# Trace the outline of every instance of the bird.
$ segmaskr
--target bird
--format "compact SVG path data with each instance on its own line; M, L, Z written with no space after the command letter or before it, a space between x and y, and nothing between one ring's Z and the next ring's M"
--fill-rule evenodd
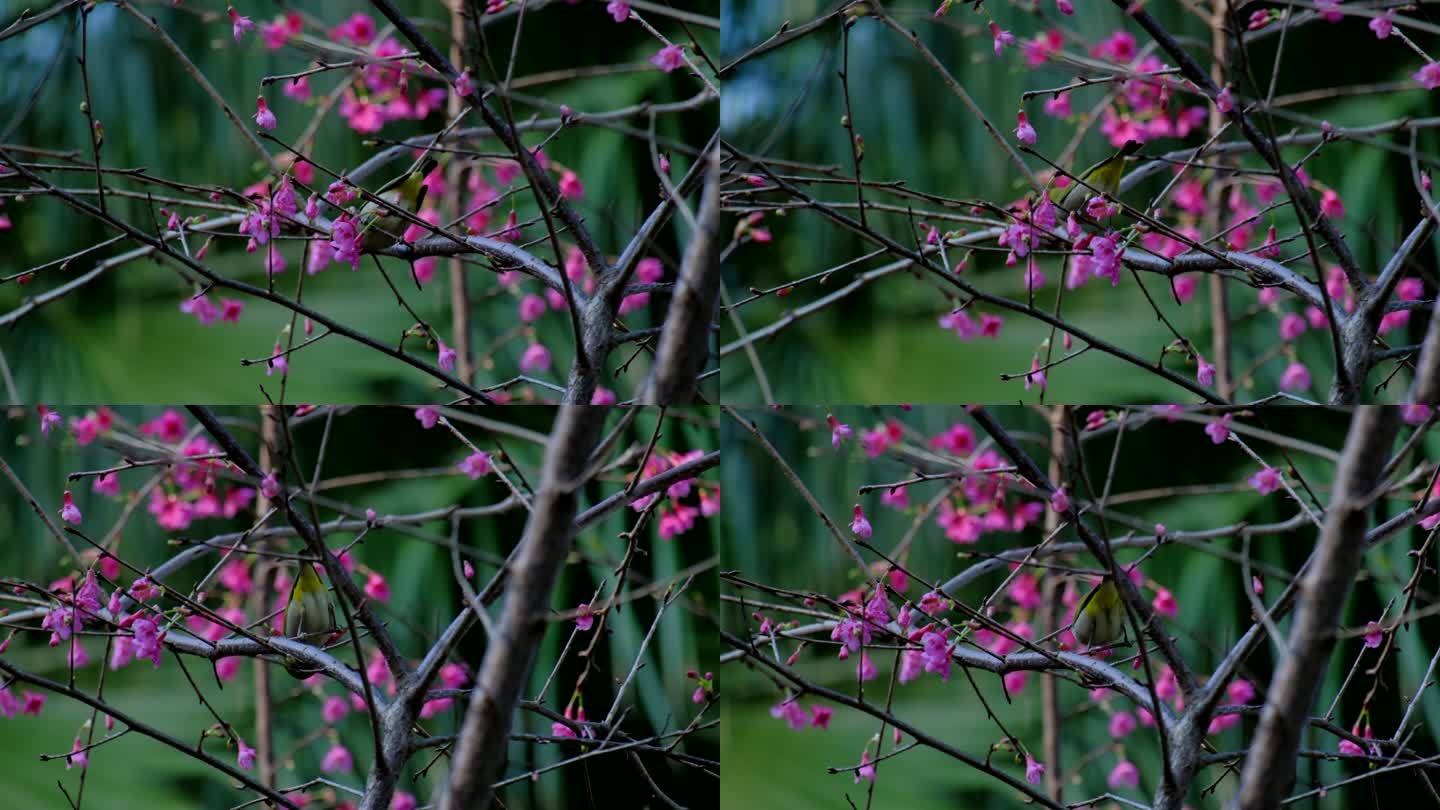
M328 638L336 629L334 606L324 585L310 562L302 562L299 572L292 586L285 613L284 630L287 637L306 643L317 644ZM284 656L285 669L294 677L304 679L319 672L322 668L289 656Z
M1077 609L1076 616L1071 628L1076 640L1088 647L1102 646L1122 638L1124 632L1125 612L1117 589L1110 579L1106 578L1086 595Z
M1101 193L1113 197L1118 193L1127 159L1143 146L1139 141L1129 140L1113 155L1089 167L1082 173L1074 176L1081 180L1062 187L1053 187L1049 192L1052 203L1067 211L1080 210L1090 198Z
M362 248L365 252L374 252L386 248L398 241L410 223L394 209L400 209L416 215L423 206L428 190L423 179L437 167L438 161L432 157L427 157L411 172L395 177L374 194L389 205L383 205L372 200L361 209L357 226Z

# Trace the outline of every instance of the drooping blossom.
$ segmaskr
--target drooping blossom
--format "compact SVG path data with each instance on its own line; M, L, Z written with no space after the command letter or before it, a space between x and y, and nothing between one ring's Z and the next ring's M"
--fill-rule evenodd
M1022 110L1018 113L1017 118L1018 125L1014 132L1018 141L1026 145L1034 145L1037 141L1037 134L1035 130L1028 120L1026 112Z
M863 540L869 539L872 535L873 531L870 523L864 514L861 505L855 504L853 512L853 518L850 527L852 532L858 537Z
M272 130L276 128L277 122L274 114L268 107L266 101L263 96L257 96L257 110L254 116L257 126L264 130Z
M242 16L232 7L227 7L227 14L232 23L232 31L235 41L239 42L245 33L254 29L255 25L253 21L248 17Z

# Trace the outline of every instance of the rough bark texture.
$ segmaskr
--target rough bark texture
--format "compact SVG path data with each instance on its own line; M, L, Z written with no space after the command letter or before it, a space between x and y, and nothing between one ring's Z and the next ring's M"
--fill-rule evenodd
M1310 568L1302 580L1297 614L1287 641L1287 651L1270 686L1257 733L1241 774L1241 787L1235 806L1243 810L1275 808L1293 783L1301 731L1308 719L1318 683L1335 642L1334 630L1365 548L1370 496L1376 486L1400 422L1399 409L1373 406L1359 407L1351 424L1338 469L1332 500L1327 509L1321 537Z
M455 749L449 782L440 799L441 810L485 810L494 796L491 787L503 770L513 713L543 631L542 617L548 606L556 574L574 536L577 493L606 414L605 408L569 405L561 407L551 436L531 519L527 524L495 633L486 652Z

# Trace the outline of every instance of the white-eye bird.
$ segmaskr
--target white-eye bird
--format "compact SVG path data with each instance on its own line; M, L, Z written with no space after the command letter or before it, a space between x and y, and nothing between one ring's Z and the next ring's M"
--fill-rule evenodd
M1088 647L1102 646L1118 640L1124 634L1125 613L1117 588L1110 579L1106 578L1086 595L1077 609L1076 616L1071 628L1076 640Z
M320 645L337 629L334 608L327 590L310 562L303 562L293 584L285 613L284 629L287 637L309 644ZM287 655L284 660L285 667L292 676L303 679L319 672L320 668Z
M1130 139L1115 154L1087 168L1083 173L1071 173L1082 182L1077 182L1072 178L1066 187L1053 186L1049 192L1052 203L1068 212L1081 209L1088 200L1100 193L1113 197L1118 194L1120 182L1123 177L1127 159L1141 148L1142 143Z
M367 252L377 251L390 246L399 240L410 223L393 209L370 200L361 210L357 225L363 250ZM424 178L436 168L438 161L432 157L426 157L416 170L394 178L374 194L394 207L416 215L422 209L429 187L423 183Z

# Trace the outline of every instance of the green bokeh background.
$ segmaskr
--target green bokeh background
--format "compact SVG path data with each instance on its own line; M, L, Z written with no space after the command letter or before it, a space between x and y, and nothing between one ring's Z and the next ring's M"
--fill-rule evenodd
M335 416L322 478L403 469L447 468L439 474L320 492L383 514L496 503L509 493L493 475L474 483L449 467L467 453L444 428L423 431L409 409L370 407ZM431 541L380 528L352 551L357 561L386 575L392 599L376 608L406 654L416 659L460 608L462 599L444 541L449 526L444 521L417 526ZM250 798L198 761L133 732L91 752L83 806L142 810L232 807ZM626 731L638 735L674 729L694 715L688 668L709 669L719 652L709 616L717 595L713 568L668 609L627 697ZM39 754L66 754L90 711L60 696L50 695L41 715L0 720L0 778L7 807L66 808L57 779L75 796L80 771L65 772L63 759L42 764ZM34 411L11 410L0 423L0 446L7 461L47 509L58 509L67 472L113 466L120 457L101 441L80 449L69 439L39 437ZM106 672L105 697L111 704L189 743L214 721L191 690L171 653L156 671L146 661ZM586 795L651 796L629 761L597 756L586 765L565 767L505 792L506 805L515 808L586 807ZM15 489L0 486L0 578L47 584L73 569ZM326 739L298 742L322 727L320 701L278 667L272 667L276 751L294 753L278 772L281 786L295 785L318 774ZM654 617L655 599L642 598L611 614L584 695L590 717L603 716ZM561 610L589 600L599 580L609 574L625 548L616 535L633 524L634 511L622 509L582 532L561 573L551 604ZM714 521L701 519L692 531L671 541L659 540L654 520L633 570L646 581L665 580L715 554ZM167 536L141 506L121 534L120 555L139 569L159 564L178 550L166 540L240 530L251 524L243 518L198 520L188 531ZM186 665L211 704L254 745L253 665L248 660L222 690L204 662L191 658ZM525 520L521 510L465 523L460 535L461 545L483 555L506 555L522 535ZM645 754L650 773L679 801L693 807L715 806L716 781ZM19 633L4 656L19 668L56 680L67 679L64 656L45 645L48 633ZM702 412L671 409L661 446L672 450L715 449L718 436ZM356 772L332 777L359 788L370 763L369 725L362 713L350 713L335 726L356 760ZM92 537L112 527L122 505L76 484L74 493ZM412 757L400 784L426 802L448 772L445 758L418 782L413 775L435 756L431 749ZM524 694L534 698L559 657L569 627L548 632ZM576 753L556 746L513 744L511 774L553 763ZM542 446L522 438L499 437L532 485L538 485ZM310 475L323 429L323 418L311 418L294 432L299 460ZM252 453L258 445L256 408L217 408ZM506 408L503 421L544 435L551 428L552 408ZM572 654L547 692L546 705L561 710L580 671ZM85 643L93 663L77 673L76 688L94 694L104 645L93 638ZM679 750L713 760L719 754L718 730L693 735ZM421 723L430 734L455 733L467 702ZM463 639L457 657L475 671L486 646L481 630ZM640 414L622 440L644 447L654 429L654 411ZM210 566L199 562L170 577L167 584L188 589ZM624 485L608 473L605 484L586 488L581 509ZM549 720L522 712L515 731L549 735ZM162 407L118 407L119 416L133 424L160 415ZM456 422L477 445L493 451L492 433ZM205 750L233 765L235 752L211 739ZM120 474L127 491L149 479L145 469ZM354 538L350 532L327 535L332 549ZM474 567L482 579L495 570L480 557ZM343 648L336 656L353 664L353 653ZM332 684L324 694L344 694Z
M839 706L828 730L793 731L768 711L783 697L769 678L737 662L725 664L722 804L727 807L780 806L795 810L864 806L866 784L854 785L851 773L827 774L826 767L854 767L879 722ZM1179 531L1288 519L1296 508L1279 494L1261 498L1242 483L1256 468L1234 443L1215 447L1195 421L1168 422L1132 414L1113 485L1111 511L1130 516L1140 532L1158 522ZM835 596L858 585L851 564L771 458L738 425L722 424L726 537L739 538L722 548L724 569L761 584ZM910 490L911 509L903 515L881 505L879 491L856 497L858 486L907 479L914 469L888 455L870 461L853 441L834 452L821 408L747 412L847 536L850 510L858 500L873 524L875 546L892 549L942 483L919 484ZM1142 573L1173 592L1180 612L1166 625L1197 672L1207 675L1249 622L1240 565L1185 546L1170 543L1146 560ZM999 808L1020 806L1020 795L940 753L919 746L879 765L873 807L936 808ZM977 758L1003 739L958 668L946 683L930 673L895 689L893 713ZM1101 794L1118 755L1108 750L1107 716L1073 683L1061 682L1062 759L1067 772L1098 750L1064 789L1069 803ZM1421 679L1438 638L1433 623L1415 622L1400 630L1370 711L1376 737L1389 737ZM1346 628L1361 627L1397 597L1414 564L1405 554L1420 543L1423 533L1412 529L1367 554L1343 617ZM957 546L945 538L932 513L915 537L906 568L931 581L944 581L980 559L963 553L985 554L1039 543L1043 531L987 534L974 546ZM895 417L912 432L907 442L924 441L959 421L970 425L982 443L986 435L959 407L917 406L913 409L841 407L833 412L858 432ZM974 681L1005 727L1043 758L1039 674L1007 704L998 676L975 670ZM1268 408L1261 417L1235 420L1339 451L1349 415L1322 409ZM1373 783L1378 806L1407 806L1423 788L1405 772L1330 793L1330 798L1298 807L1370 807ZM1315 530L1252 539L1253 564L1295 571L1314 544ZM799 674L854 696L855 661L837 662L829 644L808 647L795 664ZM1276 467L1292 461L1324 503L1333 474L1332 464L1252 435L1246 442ZM1048 451L1048 428L1042 414L1012 405L991 410L1042 466ZM1121 795L1148 803L1158 780L1158 748L1152 729L1141 728L1124 740L1124 754L1141 769L1141 788ZM1324 713L1362 646L1358 637L1341 641L1320 686L1317 713ZM1086 470L1096 488L1102 486L1115 444L1114 431L1084 443ZM1299 784L1328 783L1363 772L1363 766L1302 759ZM1440 695L1430 690L1416 716L1424 719L1411 744L1422 753L1435 750ZM1179 494L1157 500L1125 502L1124 494L1155 488L1236 483L1216 494ZM1266 643L1240 670L1262 694L1274 664L1274 648ZM1335 721L1349 728L1371 681L1361 672L1336 711ZM1255 716L1210 740L1221 751L1233 751L1254 735ZM754 632L753 609L726 602L723 625L732 633ZM883 702L893 660L889 654L875 656L878 678L866 684L865 698ZM999 587L1004 575L992 572L956 595L972 606ZM1228 776L1211 797L1192 791L1188 807L1217 809L1233 790L1237 778ZM725 583L722 593L774 604L776 597ZM1335 752L1335 737L1309 731L1302 746ZM1024 767L998 751L993 764L1022 779ZM1265 576L1267 605L1283 590L1283 579ZM1244 548L1239 537L1216 541L1216 549L1240 554ZM1440 445L1433 435L1422 442L1421 457L1433 459ZM1400 511L1402 501L1383 501L1377 521ZM1210 767L1195 782L1205 787L1222 775ZM1136 561L1141 550L1117 550L1121 564ZM1111 538L1130 531L1112 519ZM908 596L917 600L925 587L912 582ZM1115 709L1134 710L1125 699L1111 698ZM795 642L780 643L782 657L795 652ZM777 621L791 618L776 610L760 611ZM1084 554L1072 564L1091 567L1095 561ZM1063 531L1056 541L1076 541L1074 531ZM803 706L821 703L806 695Z
M1006 319L999 339L963 342L935 321L954 306L937 284L900 271L755 345L778 403L950 402L1035 402L1039 394L999 375L1023 373L1051 328L1016 313L982 306ZM909 44L874 20L860 20L850 32L850 87L855 127L866 143L862 172L869 182L904 182L911 190L1007 204L1025 191L1015 168L978 121ZM838 21L738 67L725 81L721 131L736 146L753 154L839 167L840 176L852 175L840 81L842 35ZM1076 72L1053 64L1032 71L1013 49L997 60L985 25L990 15L1023 42L1054 26L1066 32L1067 52L1086 47L1121 29L1132 32L1143 51L1148 38L1109 2L1078 4L1075 17L1060 17L1051 3L985 3L983 16L959 2L938 24L929 19L939 0L892 0L885 7L924 42L1008 139L1012 137L1021 92L1072 83ZM1405 85L1399 92L1366 91L1285 108L1341 127L1440 114L1440 95L1408 79L1422 63L1394 39L1378 42L1363 19L1349 18L1339 24L1313 23L1291 30L1276 96L1320 88L1390 82ZM1360 265L1372 274L1418 220L1420 210L1407 155L1408 135L1385 136L1403 149L1400 155L1345 142L1326 148L1305 164L1310 176L1339 190L1346 208L1343 229ZM794 211L764 219L775 242L740 246L722 269L732 300L822 271L876 248L817 214ZM1098 281L1065 294L1063 315L1070 321L1151 361L1172 337L1126 271L1117 289ZM1189 402L1194 396L1111 355L1094 352L1050 371L1047 402ZM728 61L774 34L786 19L797 27L839 4L825 0L724 0L723 52ZM756 330L893 260L885 255L741 309L747 330ZM1255 291L1230 285L1235 367L1244 371L1277 342L1278 318L1255 315ZM1141 275L1164 314L1209 357L1211 342L1207 280L1186 306L1177 305L1158 276ZM1021 269L1003 267L1004 254L975 253L966 272L971 283L1014 300L1026 300ZM1173 2L1145 6L1201 58L1209 53L1209 34L1202 21ZM731 402L763 402L750 359L738 350L722 359L722 395ZM1078 124L1047 117L1038 97L1024 105L1039 136L1037 148L1052 159L1071 141ZM1333 363L1327 335L1310 330L1297 343L1316 383L1310 398L1323 398ZM904 245L913 243L912 224L904 213L869 212L870 224ZM1271 358L1237 396L1251 399L1274 392L1286 363ZM1268 84L1277 39L1272 36L1253 45L1249 59L1262 86ZM1096 125L1084 136L1075 163L1085 166L1113 152ZM1413 270L1433 292L1440 249L1433 243L1417 255ZM1052 311L1059 266L1053 258L1038 262L1048 281L1035 302ZM914 205L916 223L937 205L867 190L866 201ZM855 203L854 186L818 185L807 189L821 200ZM1086 112L1105 96L1103 86L1071 91L1073 110ZM1200 145L1204 135L1152 140L1147 154ZM1388 334L1392 346L1416 343L1423 332L1423 318L1413 318L1410 326ZM1153 177L1126 197L1134 206L1155 197L1164 182ZM1440 135L1423 132L1415 143L1423 161L1434 161ZM740 338L729 317L722 319L722 346ZM1292 216L1273 219L1282 236L1298 232ZM1165 365L1191 377L1195 368L1169 356ZM1415 18L1438 22L1435 6L1420 7ZM1308 146L1283 151L1291 162L1306 156ZM1280 118L1275 126L1282 135L1297 125ZM1176 104L1193 106L1197 98L1178 93ZM1035 158L1025 158L1035 172L1048 167ZM1416 33L1432 50L1434 35ZM936 223L949 230L965 223Z
M194 290L170 267L139 260L112 270L80 291L32 313L0 336L21 401L264 402L259 386L275 389L262 364L241 368L240 358L266 358L291 316L286 309L251 299L240 323L203 326L177 308ZM94 114L105 125L104 164L110 167L143 167L167 179L242 188L265 177L252 148L161 42L127 13L103 3L89 16L89 74ZM585 113L690 98L701 85L680 71L665 75L646 62L659 46L637 23L614 24L600 0L574 5L556 1L529 16L514 69L516 80L574 67L627 65L621 72L529 86L520 91ZM70 12L0 42L0 131L7 142L89 154L80 69L78 16ZM553 160L576 171L586 186L577 207L603 251L614 257L660 198L647 141L648 116L623 121L639 138L599 126L570 127L544 145ZM165 2L143 2L136 8L159 21L249 127L261 77L312 68L314 54L289 48L269 52L253 31L237 46L222 4L177 9ZM334 335L300 352L293 360L291 390L299 400L331 402L428 401L435 382L413 368ZM0 275L15 274L106 239L114 233L54 200L31 197L23 203L6 198L3 210L15 227L0 234ZM391 346L415 320L399 307L368 257L356 274L336 264L305 282L304 301L314 308ZM492 355L476 374L482 385L512 378L529 339L516 335L518 298L500 288L490 270L469 264L475 351ZM326 39L326 30L357 11L372 14L382 37L388 34L384 19L366 2L322 0L308 4L237 4L258 25L291 8L307 15L306 34ZM385 260L387 271L418 314L451 340L447 261L440 260L433 281L418 292L404 262ZM386 144L368 144L332 111L320 126L312 158L338 173L357 165ZM30 285L0 284L0 314L92 268L95 261L135 247L124 242L48 271ZM655 132L662 143L704 144L716 127L717 103L690 112L656 117ZM245 254L242 240L217 240L206 258L215 272L264 287L261 254ZM538 322L538 337L555 356L551 371L535 375L563 385L571 356L569 320L553 310ZM293 144L315 113L284 96L278 82L263 91L280 124L272 134ZM398 2L443 51L448 47L449 17L439 3ZM650 254L665 261L671 281L689 234L683 221L662 228ZM514 14L486 29L493 60L505 71L515 31ZM377 136L393 140L437 131L446 123L443 111L423 121L388 122ZM110 198L110 209L141 229L152 229L152 214L142 201ZM290 266L277 280L277 292L294 296L302 250L292 241L282 252ZM631 330L657 324L669 297L655 295L649 307L625 319ZM601 383L626 392L649 368L643 357L622 378ZM53 174L64 188L94 191L93 174ZM34 4L0 0L0 29ZM327 95L340 80L331 73L310 77L315 99ZM33 109L21 119L18 114L57 56L63 50ZM678 7L716 18L717 0L687 0ZM516 120L555 116L555 109L516 104ZM537 214L528 190L514 196L521 222ZM672 177L681 177L693 161L685 152L672 148ZM719 33L693 24L690 29L706 49L714 49ZM396 163L365 182L372 190L400 170ZM433 364L435 352L411 340L405 346ZM677 24L654 18L661 31L684 38ZM544 241L530 248L543 259L555 259ZM548 134L534 131L524 138L533 148ZM478 148L494 155L499 142L490 138ZM502 223L510 208L505 202L491 221ZM117 179L116 187L144 190L140 184ZM322 190L331 178L317 170L316 183ZM543 228L529 227L526 240L542 236ZM522 292L540 292L538 282L527 281ZM225 213L186 208L183 214Z

